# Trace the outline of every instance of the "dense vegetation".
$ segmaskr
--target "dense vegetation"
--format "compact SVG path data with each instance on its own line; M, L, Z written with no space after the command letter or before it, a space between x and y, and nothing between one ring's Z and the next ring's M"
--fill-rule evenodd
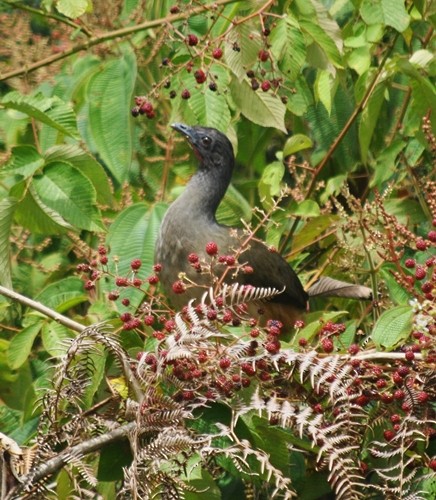
M3 498L69 498L104 497L213 499L258 498L434 498L436 494L435 400L436 226L434 39L435 4L428 0L290 0L216 1L68 0L18 1L0 0L0 417ZM159 265L153 262L154 243L164 212L194 171L196 163L185 142L169 128L172 122L209 125L228 134L238 158L232 184L219 210L219 220L262 238L285 256L307 287L322 274L372 287L374 302L318 298L290 336L273 320L263 326L246 314L245 303L270 291L227 288L214 280L215 255L197 265L212 278L203 300L175 312L159 290ZM224 256L229 269L236 265L232 256Z

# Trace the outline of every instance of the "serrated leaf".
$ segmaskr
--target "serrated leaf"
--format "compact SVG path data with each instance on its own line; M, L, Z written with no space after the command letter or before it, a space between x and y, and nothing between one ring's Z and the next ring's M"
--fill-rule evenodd
M51 321L52 322L45 323L42 328L41 335L42 343L45 350L52 356L58 358L65 355L69 346L66 341L74 336L73 335L70 330L61 324Z
M324 106L329 116L331 112L332 101L331 90L331 75L329 71L323 70L318 70L317 75L315 82L314 88L315 92L315 96Z
M44 160L34 146L27 145L23 145L12 148L11 156L8 162L1 168L0 173L1 176L5 176L10 175L19 176L20 180L25 179L33 175L36 171L44 166Z
M262 42L257 29L253 28L249 22L244 22L234 27L229 34L227 43L225 44L224 51L225 60L231 70L238 79L242 79L246 75L247 68L251 68L257 60L259 51L262 47ZM239 47L239 51L234 49Z
M8 288L12 288L10 254L10 244L11 228L14 212L18 201L11 198L5 198L0 201L0 284Z
M266 207L270 206L274 197L279 195L281 190L281 182L285 172L285 168L283 162L275 161L265 167L258 185L259 195L263 205Z
M288 139L285 144L283 150L283 157L285 158L298 152L302 150L312 148L313 144L312 140L307 136L303 134L295 134Z
M396 0L363 0L360 7L360 13L364 22L370 25L374 24L383 23L388 26L390 26L400 32L405 31L409 25L410 18L406 10L404 2Z
M47 165L42 176L34 177L33 182L35 190L39 197L45 205L57 213L65 220L77 228L93 231L103 231L104 227L100 217L99 211L96 207L96 191L88 178L81 173L66 162L56 161Z
M85 13L85 12L90 11L90 5L89 0L58 0L56 4L56 9L62 14L71 19L75 19L79 17Z
M50 284L39 293L35 299L41 302L48 307L62 313L88 300L87 296L84 292L82 279L76 277L68 277Z
M75 138L79 138L76 122L76 118L71 104L63 101L58 96L46 97L40 93L33 96L23 95L16 91L7 94L1 101L4 107L17 110L67 135Z
M104 204L111 205L113 198L108 178L103 168L97 160L83 150L80 146L71 144L67 145L60 145L54 146L47 150L45 154L45 158L47 163L59 161L64 161L70 164L82 172L92 183L96 192L98 202Z
M8 362L11 369L15 370L22 366L28 358L31 352L34 341L45 321L40 320L23 329L12 338L9 344L8 351Z
M407 339L411 331L413 323L413 310L411 306L408 305L404 306L399 306L386 311L381 315L376 324L372 333L371 338L379 349L391 350Z
M342 64L341 55L338 48L335 43L333 39L318 25L307 19L301 19L300 24L302 31L306 32L312 39L314 44L318 46L325 54L330 62L337 68L342 68Z
M103 64L99 71L89 80L87 96L89 101L89 108L88 115L91 134L98 153L113 176L121 185L127 178L132 157L133 148L132 143L132 119L129 112L131 105L136 73L136 58L130 53L117 60L111 60Z
M275 26L272 30L269 39L274 60L278 61L279 66L281 70L291 81L297 78L304 64L306 56L306 47L303 35L297 21L292 15L288 14L285 18L278 20Z
M246 79L240 81L236 79L232 79L230 86L232 97L242 114L252 122L265 127L273 127L283 131L287 132L284 122L286 107L280 99L269 92L253 91L250 85Z

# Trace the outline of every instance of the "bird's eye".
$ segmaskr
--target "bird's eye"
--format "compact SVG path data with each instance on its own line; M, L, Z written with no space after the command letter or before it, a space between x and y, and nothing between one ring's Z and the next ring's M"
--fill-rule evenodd
M204 136L202 139L202 143L205 147L209 147L211 145L212 141L210 137L208 136Z

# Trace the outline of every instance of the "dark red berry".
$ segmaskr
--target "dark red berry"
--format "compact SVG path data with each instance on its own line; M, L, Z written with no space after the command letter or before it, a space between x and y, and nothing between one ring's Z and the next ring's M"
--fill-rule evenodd
M427 249L427 245L426 241L422 239L418 239L416 242L416 248L421 251L425 251Z
M215 82L210 82L208 87L209 87L210 90L214 92L217 90L217 86Z
M397 424L401 422L401 416L397 414L392 414L394 415L391 415L390 419L393 424Z
M387 383L386 380L382 379L378 379L376 382L376 387L378 388L382 388L386 387Z
M90 280L86 281L86 282L84 286L85 290L91 290L95 288L95 283L93 281Z
M415 356L414 352L410 351L407 351L405 354L405 356L406 360L411 361L415 358Z
M126 306L126 307L130 305L130 300L128 298L124 298L124 300L123 298L121 302L122 304L122 305Z
M263 33L264 36L267 37L270 35L270 30L269 28L265 28L262 33Z
M132 260L130 265L131 265L132 270L137 270L141 267L142 263L140 259L135 259L133 260Z
M181 94L182 99L186 99L185 100L189 99L191 95L188 89L184 89Z
M416 263L415 259L409 258L405 260L405 267L408 268L414 268L416 264Z
M332 340L328 338L326 338L322 340L321 344L324 351L324 352L329 353L330 353L333 351L334 347Z
M226 264L229 266L233 266L235 263L235 257L233 256L226 256Z
M433 288L433 284L431 282L427 281L428 282L423 283L421 287L422 291L427 294L431 292Z
M218 247L216 243L214 242L208 242L206 245L205 249L207 254L211 256L212 256L216 255L218 251Z
M129 312L125 312L120 315L120 320L125 323L126 322L130 321L132 318L131 314Z
M219 360L219 365L221 369L225 369L229 368L231 364L231 360L228 358L223 358Z
M196 46L198 43L198 38L197 36L193 34L189 34L186 39L187 42L189 46Z
M396 436L396 432L393 430L385 430L383 434L384 435L384 439L389 442L390 441Z
M358 353L359 351L359 346L357 344L353 344L349 346L348 351L351 355L354 355Z
M436 458L434 458L429 461L428 467L434 471L436 471Z
M108 293L108 299L112 301L116 301L119 297L119 295L120 295L118 291L113 291Z
M361 395L357 397L355 401L356 404L363 407L364 406L368 404L370 400L367 396L363 395Z
M199 257L198 256L196 253L192 253L188 255L188 261L193 264L198 262L199 261Z
M102 255L104 256L101 256L99 260L102 265L106 265L108 262L108 257L106 255Z
M262 82L261 87L262 91L267 92L271 87L270 81L266 80Z
M415 271L415 275L416 279L420 280L424 279L426 275L426 271L424 267L420 266L417 266Z
M159 277L155 275L149 276L147 280L149 284L154 285L158 283L159 281Z
M131 115L134 117L138 117L139 115L139 108L137 107L135 107L131 109Z
M158 263L153 266L153 268L154 272L159 273L162 269L162 265Z
M142 281L142 280L138 278L134 278L132 281L133 286L137 287L137 288L141 286L143 282Z
M115 281L116 285L120 287L124 287L128 286L128 282L127 278L123 277L117 277Z
M169 96L172 100L173 99L177 96L177 94L175 90L171 90L169 94Z
M306 347L308 344L308 340L305 338L300 338L298 342L299 346L302 347Z
M181 294L185 292L186 288L183 282L179 280L173 283L172 288L173 292L177 294Z
M429 397L429 396L427 392L422 391L418 393L417 398L418 402L421 403L425 403L428 401Z
M267 50L261 49L258 54L260 61L264 62L268 60L269 58L269 52Z
M205 73L202 69L198 69L200 70L195 71L194 76L198 84L204 83L207 79L207 77Z
M435 241L436 243L436 231L433 230L428 232L427 237L430 241L434 243Z
M256 91L259 87L259 83L254 77L251 81L251 84L252 90Z
M217 59L221 59L223 55L223 51L220 47L213 49L213 50L212 54L213 58Z
M397 389L393 394L393 398L399 400L404 399L405 395L404 391L400 389Z
M150 102L146 101L141 105L139 110L140 114L147 114L147 115L152 112L153 112L153 106Z
M180 12L180 10L179 6L175 5L170 8L170 12L171 14L175 14Z
M252 78L256 77L255 76L255 72L252 70L248 70L246 73L247 77Z

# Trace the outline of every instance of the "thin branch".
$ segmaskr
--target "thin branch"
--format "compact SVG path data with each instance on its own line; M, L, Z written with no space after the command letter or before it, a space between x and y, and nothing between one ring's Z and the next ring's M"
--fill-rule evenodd
M136 33L162 25L182 20L209 10L214 10L219 6L233 3L237 0L218 0L211 4L198 6L180 13L149 21L149 20L135 26L125 27L99 36L95 36L83 43L76 45L65 51L55 54L22 68L11 71L0 76L0 81L32 72L42 67L47 66L82 51L87 50L96 45L119 38L127 37Z
M40 303L0 285L0 294L31 308L54 320L72 330L78 332L82 332L87 327L73 320Z
M105 445L119 441L124 438L136 428L137 422L131 422L105 434L97 436L70 448L65 449L56 456L33 469L25 476L21 478L21 487L28 489L40 480L56 472L66 465L72 457L80 457L96 451L100 449ZM14 490L11 490L5 500L15 497Z

